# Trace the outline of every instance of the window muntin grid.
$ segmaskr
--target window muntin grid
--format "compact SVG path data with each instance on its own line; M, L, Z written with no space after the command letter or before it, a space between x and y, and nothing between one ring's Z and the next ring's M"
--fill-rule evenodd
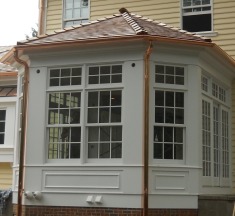
M88 69L88 83L89 85L96 84L107 84L118 83L122 83L122 65L105 65L101 66L90 66Z
M221 86L213 82L212 83L212 95L216 98L224 102L226 102L226 97L227 91Z
M0 110L0 145L4 144L5 136L5 132L6 116L6 110Z
M66 68L50 69L49 74L49 86L53 87L54 86L68 86L81 85L82 77L82 68L80 67L74 67L70 68Z
M222 121L221 119L222 126L221 124L222 130L222 165L223 169L222 170L222 174L223 178L229 178L229 132L229 127L228 112L224 110L222 110Z
M95 158L121 158L122 156L122 126L90 126L92 127L88 127L88 158L92 159Z
M220 122L219 117L219 106L216 104L214 104L213 109L213 140L214 146L213 144L214 152L214 177L219 177L220 173L220 147L219 143L220 131L219 126Z
M89 0L64 0L64 27L68 27L73 25L77 25L83 23L85 23L89 21Z
M173 84L180 85L184 85L184 78L185 76L184 67L173 66L161 65L155 65L155 83Z
M184 127L179 125L184 125L184 92L171 91L155 90L155 120L154 131L153 144L154 142L153 157L155 159L164 159L183 160L184 144Z
M208 78L204 76L202 76L201 79L201 89L205 91L206 92L208 92Z
M211 4L210 0L183 0L183 9L184 15L188 13L199 13L207 11L211 11Z
M48 159L57 159L80 158L81 129L80 120L81 92L49 92L48 115L48 134L49 138L48 139L49 143L48 148Z
M121 122L121 118L122 98L122 94L121 90L99 90L95 91L89 91L88 94L88 108L87 106L88 111L87 122L90 123L110 123Z
M202 151L203 159L203 176L211 176L211 128L210 124L211 118L211 107L210 103L204 100L202 102L202 143L203 153Z
M89 91L88 94L87 114L88 132L88 159L99 158L122 158L122 128L121 124L122 118L122 90L97 90L95 91ZM98 126L98 124L102 124L102 126Z

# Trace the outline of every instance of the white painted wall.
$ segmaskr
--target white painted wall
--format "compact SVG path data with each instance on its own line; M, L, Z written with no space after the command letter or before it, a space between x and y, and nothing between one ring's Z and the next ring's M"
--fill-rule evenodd
M29 53L31 62L30 69L29 96L29 106L27 136L25 191L41 191L43 196L42 200L24 199L24 205L57 205L82 206L118 207L141 208L142 204L143 139L144 85L144 53L147 45L130 44L126 46L119 45L107 48L99 46L93 48L85 47L80 47L53 53L48 52L40 53ZM51 67L108 63L119 62L123 63L123 99L122 105L123 141L123 158L112 163L113 160L90 162L84 156L76 160L47 160L46 132L45 128L47 113L46 109L47 69ZM150 131L149 187L149 208L197 208L197 197L201 187L201 172L202 168L201 155L201 67L209 68L212 62L202 62L198 54L203 50L184 47L155 44L151 58L151 86L153 80L154 64L158 62L183 65L186 67L187 79L185 87L185 114L186 134L185 159L179 163L164 163L152 159L152 126L154 118L153 104L154 100L150 100ZM16 190L17 186L17 170L15 167L14 190L13 202L17 202ZM94 202L89 203L85 201L90 195L93 201L101 194L103 203L99 204ZM153 98L153 88L150 86L150 98ZM216 68L208 72L219 74ZM213 190L220 193L228 190ZM82 154L85 155L86 150L82 148ZM131 64L136 63L134 68Z

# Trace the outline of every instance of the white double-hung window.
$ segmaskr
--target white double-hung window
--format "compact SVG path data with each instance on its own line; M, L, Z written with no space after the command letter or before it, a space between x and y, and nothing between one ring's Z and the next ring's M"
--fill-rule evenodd
M204 183L206 185L220 186L224 186L228 184L230 176L229 155L230 144L229 133L229 121L230 105L228 101L228 91L225 87L220 84L216 80L203 75L202 78L202 91L203 95L202 104L202 159ZM207 88L205 88L205 81L207 84Z
M3 144L4 144L5 136L5 131L6 117L6 110L0 110L0 145Z
M185 82L185 68L181 66L168 65L164 65L156 64L155 67L155 85L154 89L155 103L154 102L155 119L153 129L153 158L163 160L176 160L181 161L184 159L184 155L185 131L186 131L185 124L185 104L185 93L181 88L183 89Z
M116 64L114 65L97 65L77 67L55 68L49 70L48 105L48 122L47 126L48 142L48 159L77 159L81 158L81 154L86 155L86 159L110 159L122 157L122 90L121 86L122 80L122 65Z
M64 7L63 14L63 25L64 27L68 27L73 25L77 25L83 23L88 22L89 18L89 0L64 0L64 4L63 9Z
M182 0L182 29L192 32L203 32L212 31L212 0Z

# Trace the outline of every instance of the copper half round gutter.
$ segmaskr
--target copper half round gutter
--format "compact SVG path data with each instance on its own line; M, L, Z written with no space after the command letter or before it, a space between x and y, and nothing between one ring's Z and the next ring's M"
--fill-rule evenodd
M148 216L148 187L149 187L148 183L149 179L148 175L149 175L148 169L149 165L149 95L150 71L149 61L152 50L153 44L152 46L152 41L149 41L149 45L145 53L144 60L144 137L143 148L144 154L143 152L144 160L143 180L143 192L144 196L143 201L143 216Z
M45 30L45 0L39 0L39 22L38 35L40 35L44 34Z
M18 186L18 201L17 212L17 216L21 216L22 214L22 198L24 189L23 184L24 184L25 164L25 158L26 138L26 131L27 119L28 99L28 93L29 73L29 68L28 63L18 58L20 57L18 55L18 50L15 49L14 52L14 57L15 61L24 66L25 69L24 74L24 82L23 99L22 114L21 130L20 147L19 169Z

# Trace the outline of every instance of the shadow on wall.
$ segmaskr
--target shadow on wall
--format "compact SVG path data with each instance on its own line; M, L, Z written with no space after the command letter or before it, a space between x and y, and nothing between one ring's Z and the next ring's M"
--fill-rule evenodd
M201 196L199 197L198 208L198 216L233 216L233 212L235 201L235 196L217 195L219 196Z

